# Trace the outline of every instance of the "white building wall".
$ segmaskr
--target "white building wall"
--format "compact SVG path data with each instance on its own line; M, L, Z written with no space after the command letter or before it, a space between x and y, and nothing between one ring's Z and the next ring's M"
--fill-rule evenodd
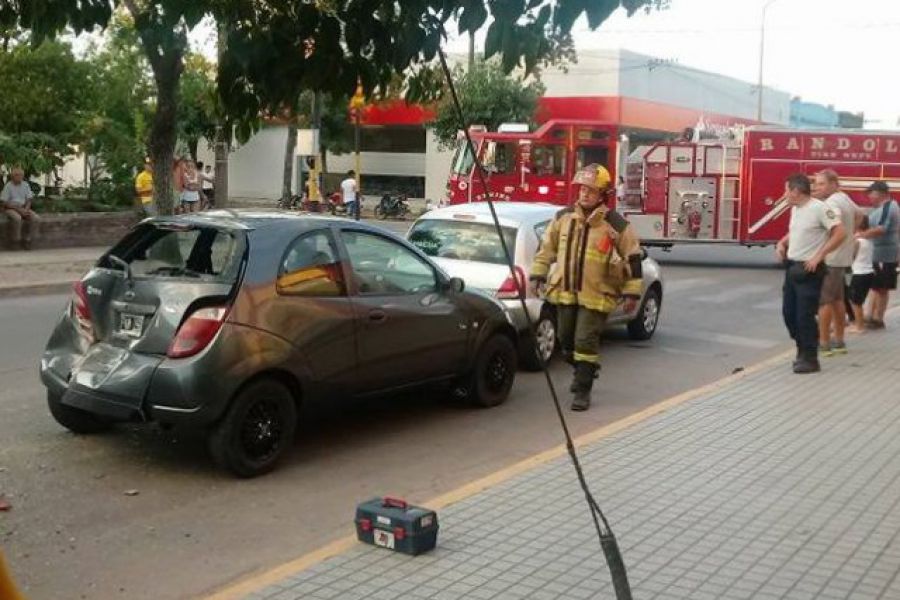
M425 190L426 198L436 202L441 201L446 195L446 186L451 166L454 150L442 150L432 131L429 128L426 132L425 175Z
M619 94L619 73L621 60L621 50L597 50L579 51L578 56L578 62L565 69L551 68L544 70L539 78L546 87L546 96L555 97L572 97L615 96Z
M233 150L229 158L229 196L234 197L266 199L280 199L283 178L285 147L287 140L287 126L272 126L263 128L242 145Z
M421 177L425 172L426 155L419 153L399 153L361 152L361 172L364 178L367 173L382 175L407 176ZM355 170L355 154L351 153L336 155L329 153L327 157L327 165L329 173L345 173L350 170Z

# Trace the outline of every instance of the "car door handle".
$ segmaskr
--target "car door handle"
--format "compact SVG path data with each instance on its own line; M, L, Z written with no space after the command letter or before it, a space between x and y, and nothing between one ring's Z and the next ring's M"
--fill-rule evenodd
M376 323L381 323L387 320L387 315L384 311L380 310L373 310L369 312L369 321Z

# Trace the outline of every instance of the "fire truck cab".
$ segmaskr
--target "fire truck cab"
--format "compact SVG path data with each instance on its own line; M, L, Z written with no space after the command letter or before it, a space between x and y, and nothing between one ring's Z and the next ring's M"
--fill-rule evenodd
M477 127L471 129L470 133L480 160L486 171L486 190L475 170L475 162L463 136L453 159L447 189L450 205L485 200L547 202L566 206L571 200L570 184L576 171L585 165L596 163L607 166L615 181L617 158L617 128L609 124L593 121L565 120L550 120L532 133L526 125L502 125L497 132L489 132Z
M817 131L763 127L733 128L694 131L693 139L637 147L627 160L624 201L617 207L635 227L643 242L648 245L669 246L678 243L703 242L737 243L749 246L775 244L787 231L790 212L785 195L785 178L794 173L812 174L825 169L833 169L841 179L842 187L860 207L869 205L864 191L874 180L883 180L896 187L900 182L900 133L843 130Z

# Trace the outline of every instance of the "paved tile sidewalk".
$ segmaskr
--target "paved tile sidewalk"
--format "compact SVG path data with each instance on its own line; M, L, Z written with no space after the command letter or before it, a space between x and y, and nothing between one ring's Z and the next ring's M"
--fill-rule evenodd
M582 449L586 474L620 541L635 599L900 598L900 340L898 319L892 319L888 331L850 339L851 354L823 360L824 373L797 377L787 364L762 369ZM582 495L567 459L558 459L442 510L438 550L413 559L362 544L251 596L254 600L323 599L548 599L614 598L609 577Z

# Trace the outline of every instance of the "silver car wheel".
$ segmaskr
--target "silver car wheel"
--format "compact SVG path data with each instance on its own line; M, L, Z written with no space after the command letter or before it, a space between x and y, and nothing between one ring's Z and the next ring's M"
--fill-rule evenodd
M543 317L538 323L536 327L536 343L540 357L546 363L551 359L555 349L557 341L556 330L555 324L551 318Z
M654 332L657 325L659 317L659 305L655 295L649 295L646 300L643 313L643 319L644 327L647 332Z

